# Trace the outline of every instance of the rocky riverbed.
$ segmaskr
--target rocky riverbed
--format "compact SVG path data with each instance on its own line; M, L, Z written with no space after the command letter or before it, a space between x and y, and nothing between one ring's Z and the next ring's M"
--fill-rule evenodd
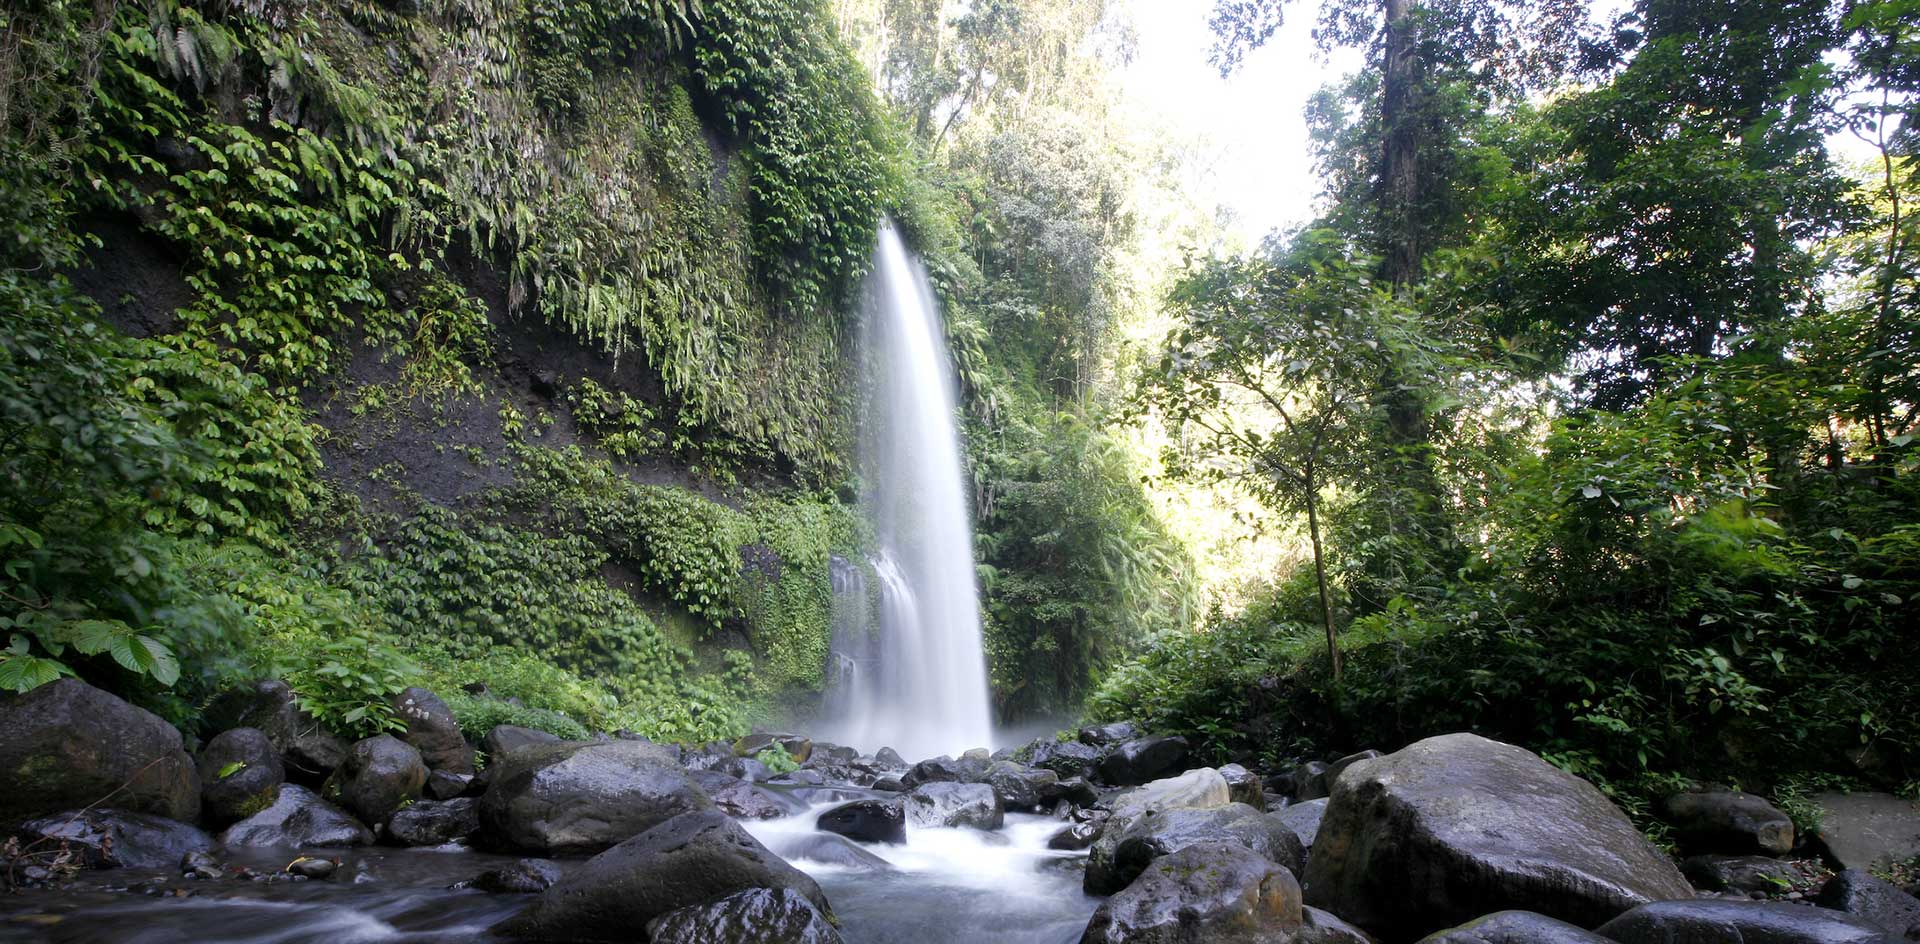
M1920 940L1920 899L1864 870L1920 853L1920 813L1902 799L1869 795L1823 798L1829 814L1819 837L1796 836L1792 821L1759 797L1719 789L1670 796L1660 810L1683 859L1653 845L1602 792L1520 748L1465 734L1270 771L1190 765L1186 742L1113 724L1009 749L919 760L773 733L693 747L611 735L577 743L506 726L469 745L438 698L414 688L398 697L408 730L348 744L304 717L283 685L265 681L218 706L233 724L190 755L176 730L123 701L70 679L0 702L0 810L13 825L4 863L8 893L0 897L0 941L143 942L569 941L804 944L970 941L1118 944L1202 942L1518 944L1524 942L1775 944Z

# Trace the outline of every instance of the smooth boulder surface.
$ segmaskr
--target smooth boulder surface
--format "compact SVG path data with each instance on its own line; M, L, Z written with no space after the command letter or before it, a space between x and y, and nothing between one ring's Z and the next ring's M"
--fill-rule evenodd
M1228 764L1217 769L1228 785L1230 798L1234 801L1244 803L1260 811L1266 811L1266 797L1263 781L1241 764Z
M826 898L815 881L772 853L724 814L712 810L678 815L592 858L541 895L530 908L494 929L509 936L542 941L631 941L655 918L736 892L757 888L793 890L831 918Z
M1596 934L1620 944L1827 944L1885 944L1890 938L1883 929L1842 913L1814 907L1784 903L1704 900L1658 902L1636 908L1598 927Z
M714 803L662 747L635 741L567 742L531 747L515 752L488 769L493 782L480 801L481 826L490 840L510 848L542 854L581 854L603 850L633 837L680 814L714 809Z
M1530 910L1589 927L1647 902L1692 897L1693 891L1676 868L1595 787L1552 766L1524 749L1464 733L1422 740L1394 754L1352 766L1338 778L1309 858L1305 879L1309 902L1392 941L1415 938L1500 910Z
M1305 848L1311 849L1319 831L1329 801L1325 798L1293 804L1268 815L1292 830Z
M1869 922L1904 940L1920 941L1920 900L1882 879L1860 870L1848 870L1835 875L1821 890L1815 900L1821 907L1835 910Z
M995 792L985 784L934 782L915 786L905 797L905 810L909 821L920 827L970 827L982 830L998 830L1004 823L1004 811Z
M1053 770L1061 778L1085 777L1092 773L1104 756L1101 748L1078 742L1056 742L1048 739L1037 742L1028 759L1029 766Z
M1841 869L1871 869L1920 857L1920 808L1900 797L1881 793L1825 794L1813 797L1822 814L1817 838L1823 853Z
M424 688L408 687L393 698L396 716L406 724L406 730L399 738L417 749L428 769L460 774L475 773L474 749L467 743L451 710L440 698Z
M1536 913L1521 911L1504 911L1482 917L1453 928L1438 932L1421 940L1420 944L1609 944L1607 939L1578 926Z
M842 944L842 937L805 896L790 890L760 888L739 892L706 904L680 909L655 919L646 927L650 944Z
M513 725L497 725L488 731L482 742L482 748L493 763L513 752L529 746L561 742L561 738L545 731Z
M77 679L62 678L22 694L0 697L0 786L0 825L62 810L82 808L109 799L116 808L187 822L197 821L201 804L199 779L193 758L185 752L180 732L155 715Z
M860 842L905 843L906 801L901 798L853 800L821 813L816 821L816 828Z
M274 803L264 810L233 825L219 836L219 842L229 846L318 847L340 847L372 844L374 837L370 830L351 815L328 803L307 788L290 783L282 785Z
M1297 874L1302 868L1307 854L1291 831L1250 806L1237 802L1216 808L1155 811L1143 816L1131 817L1117 828L1111 823L1090 852L1084 886L1089 894L1109 894L1127 886L1155 860L1187 847L1204 843L1225 843L1243 847Z
M1099 905L1084 934L1081 944L1275 944L1289 941L1303 923L1301 892L1297 881L1286 869L1237 845L1205 842L1158 859L1131 884Z
M405 846L439 846L467 838L479 830L478 800L473 798L457 798L444 801L420 800L410 804L392 814L385 826L386 835Z
M1119 786L1143 784L1179 771L1187 756L1189 747L1185 737L1172 736L1140 738L1124 742L1112 748L1100 762L1099 774L1106 782Z
M689 778L707 793L717 808L738 819L772 819L798 812L803 808L791 799L760 786L718 771L689 771Z
M279 752L263 732L254 728L236 728L221 733L207 743L196 761L201 784L203 813L208 821L218 826L230 824L270 806L286 777Z
M1791 818L1763 798L1737 791L1717 790L1678 793L1669 797L1661 804L1661 816L1670 826L1683 851L1696 854L1755 855L1778 856L1790 852L1794 846L1795 832Z
M1166 778L1120 794L1112 800L1110 815L1092 843L1084 884L1088 891L1098 894L1108 893L1132 879L1115 879L1116 869L1114 865L1120 844L1134 835L1133 828L1179 811L1223 809L1230 803L1228 786L1216 769L1198 768L1174 777Z
M293 693L286 683L276 680L262 680L244 688L227 692L216 699L206 712L208 722L219 728L249 727L261 730L280 753L288 781L317 787L343 762L350 744L347 740L329 731L299 706Z
M1292 944L1374 944L1374 940L1361 929L1328 912L1312 907L1304 907L1302 927L1292 938Z
M1004 760L991 763L981 781L991 787L1006 810L1022 812L1038 809L1048 800L1050 792L1059 784L1059 775L1053 771L1042 768L1033 768Z
M189 854L205 852L213 847L213 839L198 828L163 817L107 808L62 813L25 823L15 830L23 846L43 851L63 846L76 854L85 868L168 868L176 866Z
M334 775L342 805L370 824L382 823L403 805L421 797L428 777L428 771L419 752L414 747L384 733L355 743Z

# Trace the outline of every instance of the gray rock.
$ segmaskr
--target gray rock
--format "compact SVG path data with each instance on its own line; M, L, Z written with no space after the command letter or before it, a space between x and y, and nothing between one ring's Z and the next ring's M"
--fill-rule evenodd
M1284 868L1235 844L1202 843L1158 859L1132 883L1100 905L1086 929L1081 944L1275 944L1289 941L1304 921L1299 884Z
M763 783L773 779L776 775L767 765L752 757L745 758L730 758L717 769L733 777L751 783Z
M178 865L183 877L198 880L211 880L219 878L224 874L220 862L208 851L193 851L185 854Z
M983 830L997 830L1004 824L1004 811L995 792L985 784L934 782L915 786L905 797L906 816L914 825L922 827L970 827Z
M904 793L909 789L902 780L896 777L879 777L871 784L871 789L882 792Z
M882 747L874 753L875 763L888 769L901 769L908 766L904 759L892 747Z
M446 771L430 771L424 793L428 798L439 800L446 800L464 796L474 789L475 775L465 774L457 774Z
M595 856L545 892L527 910L494 928L508 936L547 941L631 940L655 918L741 891L757 888L794 890L830 918L831 913L824 895L815 881L774 855L724 814L710 810L678 815Z
M314 880L324 880L333 876L338 870L340 863L336 860L319 857L303 856L293 860L284 869L284 873Z
M1005 810L1022 812L1031 811L1040 807L1048 798L1050 790L1059 783L1059 775L1049 769L1028 767L1009 761L996 761L989 766L982 781L993 789Z
M1688 858L1681 863L1682 872L1696 887L1710 891L1727 891L1743 893L1776 893L1785 891L1793 885L1811 879L1812 873L1799 863L1762 856L1699 855Z
M380 824L404 804L422 796L428 773L420 753L413 747L392 736L383 734L357 742L349 751L347 759L336 771L334 777L342 804L364 822Z
M1329 795L1330 783L1327 774L1330 765L1319 761L1309 761L1298 765L1292 773L1293 791L1294 802L1299 803L1325 798Z
M498 893L529 894L543 891L555 884L561 877L561 871L555 863L542 859L522 859L512 864L483 872L469 883L472 887L484 891Z
M1738 791L1692 791L1669 796L1661 805L1662 818L1668 823L1683 851L1692 854L1756 855L1779 856L1793 850L1795 835L1793 823L1787 815L1760 797Z
M1522 749L1465 733L1425 739L1395 754L1349 768L1338 780L1308 860L1305 883L1311 903L1341 916L1385 939L1415 938L1498 910L1530 910L1588 927L1648 901L1691 897L1693 892L1677 869L1595 788Z
M206 720L217 728L250 727L261 730L280 753L288 781L317 787L344 761L349 745L348 741L328 730L298 706L294 695L286 683L275 680L263 680L246 687L224 693L207 708Z
M905 843L906 800L897 798L859 800L837 806L820 814L816 821L817 829L861 842Z
M1898 937L1911 941L1920 941L1920 901L1892 884L1861 870L1847 870L1835 875L1821 890L1814 901L1822 907L1842 912L1871 923Z
M1304 848L1311 849L1320 828L1329 801L1325 798L1288 805L1277 812L1267 814L1294 832Z
M1061 828L1049 838L1047 845L1049 849L1060 851L1079 851L1089 849L1101 833L1102 823L1074 823Z
M1297 874L1304 866L1306 853L1293 832L1246 804L1233 803L1210 809L1171 809L1128 818L1123 824L1110 823L1090 851L1084 886L1089 894L1111 894L1132 882L1151 862L1191 845L1225 843L1241 846Z
M1313 907L1304 907L1302 927L1293 938L1292 944L1374 944L1373 939L1362 930L1330 913Z
M195 827L162 817L108 808L66 812L25 823L14 831L25 844L37 844L36 849L49 850L63 846L75 854L84 868L171 868L190 854L207 852L214 844L210 836Z
M1825 856L1841 869L1871 869L1920 857L1920 810L1903 798L1882 793L1825 794L1813 797L1822 814L1816 838Z
M1028 758L1029 766L1052 770L1062 778L1086 777L1097 767L1103 755L1102 749L1077 742L1063 742L1041 741Z
M475 773L474 750L466 741L450 708L432 692L419 687L408 687L393 698L396 717L406 724L406 730L399 738L418 751L427 767L433 770L444 770L458 774L471 774Z
M1889 939L1885 930L1838 912L1795 904L1725 900L1662 901L1638 907L1598 927L1597 934L1620 944L1855 944L1883 944Z
M386 834L402 846L437 846L465 839L479 830L478 800L473 798L457 798L445 801L422 800L411 803L392 814L385 826Z
M266 809L233 825L220 835L219 841L226 846L267 846L292 848L353 846L371 844L374 837L369 829L344 811L328 803L304 787L292 783L282 785L274 803Z
M1124 742L1112 748L1101 762L1099 768L1100 775L1106 782L1121 786L1142 784L1167 776L1180 770L1188 755L1188 743L1184 737L1173 736L1141 738Z
M1140 737L1143 732L1135 725L1129 722L1120 722L1105 725L1082 727L1078 732L1079 743L1097 747L1109 746Z
M1517 911L1504 911L1473 920L1454 928L1438 932L1421 940L1420 944L1608 944L1608 939L1577 926L1533 912Z
M773 851L786 860L806 860L860 871L875 872L895 871L892 864L843 836L829 833L814 833L783 838L772 847Z
M1063 801L1077 807L1093 806L1099 799L1099 792L1083 778L1074 777L1056 781L1042 788L1042 799L1044 803L1054 804Z
M1382 756L1378 750L1364 750L1340 758L1328 765L1325 772L1327 790L1331 791L1333 783L1348 769L1362 762L1376 759Z
M1244 803L1258 810L1265 811L1266 805L1264 786L1262 780L1240 764L1229 764L1217 769L1223 779L1227 782L1231 799L1236 802Z
M650 944L842 944L842 937L806 897L791 890L760 888L739 892L705 904L681 909L655 919L646 927Z
M631 838L682 813L714 810L713 800L672 759L671 754L659 746L632 741L568 742L535 746L514 752L490 769L492 784L480 801L482 827L489 840L513 849L546 854L581 854L605 849Z
M718 771L690 771L689 778L709 795L717 808L738 819L773 819L800 812L803 807L781 794Z
M513 725L497 725L488 731L482 742L482 748L494 764L514 751L533 745L556 743L563 739L544 731Z
M972 759L957 759L943 755L942 756L921 761L912 766L900 779L905 786L911 789L923 784L941 782L958 783L977 782L985 773L988 765L984 761Z
M1231 801L1229 786L1216 770L1211 768L1197 768L1175 776L1155 781L1112 797L1110 807L1116 818L1132 812L1155 809L1162 810L1183 808L1202 809L1224 806Z
M0 697L0 800L0 824L86 806L110 799L116 808L186 822L197 821L200 809L200 785L194 761L185 751L180 733L159 717L76 679L62 678L18 695Z
M820 768L838 768L851 766L859 757L858 751L853 748L826 742L816 741L805 766Z
M198 774L202 789L202 809L206 820L217 826L226 826L270 806L286 777L279 752L263 732L253 728L236 728L221 733L210 740L202 750L197 761Z

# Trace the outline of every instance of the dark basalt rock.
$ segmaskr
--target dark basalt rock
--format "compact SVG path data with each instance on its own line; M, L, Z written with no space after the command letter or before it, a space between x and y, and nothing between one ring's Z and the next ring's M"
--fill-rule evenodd
M1113 748L1099 764L1099 772L1102 779L1111 784L1122 786L1143 784L1179 771L1187 756L1189 747L1186 738L1175 736L1141 738L1121 743Z
M1233 801L1243 803L1261 811L1267 810L1263 781L1240 764L1228 764L1217 769L1228 785L1230 797Z
M1097 747L1104 747L1140 737L1143 732L1135 725L1129 722L1119 722L1105 725L1082 727L1078 732L1078 739L1080 743Z
M969 827L984 830L997 830L1004 824L1004 812L994 791L984 784L936 782L921 784L905 796L906 815L914 825L924 827Z
M1202 843L1239 845L1295 873L1302 870L1307 854L1292 831L1245 804L1233 803L1217 808L1152 811L1147 815L1131 818L1117 829L1110 825L1090 854L1084 885L1089 894L1109 894L1131 883L1151 862L1184 848Z
M905 786L911 789L927 783L979 783L986 775L990 762L982 757L963 758L957 759L944 756L921 761L908 770L900 779Z
M460 774L475 773L474 750L466 741L450 708L432 692L419 687L408 687L393 698L396 716L408 726L399 739L415 748L428 768Z
M318 786L344 761L350 742L324 728L310 715L298 707L291 689L284 682L264 679L245 688L227 692L216 699L206 712L207 721L217 728L250 727L260 730L280 753L287 780L309 786Z
M1293 797L1295 804L1325 798L1329 795L1330 784L1327 774L1330 765L1320 761L1309 761L1298 765L1292 773Z
M1619 944L1847 944L1885 944L1889 938L1883 929L1839 912L1793 904L1720 900L1663 901L1638 907L1600 926L1596 933Z
M1048 800L1051 791L1059 782L1059 776L1051 770L1027 767L1010 761L994 761L985 772L982 782L992 788L1006 810L1023 812L1038 809Z
M1104 824L1098 823L1073 823L1060 829L1049 838L1047 845L1049 849L1064 851L1078 851L1090 848L1098 837Z
M1757 855L1779 856L1788 853L1794 847L1795 831L1791 818L1760 797L1737 791L1699 791L1681 793L1668 797L1661 805L1662 817L1670 826L1683 851L1696 854Z
M906 800L902 798L860 800L844 804L821 813L816 822L816 828L860 842L905 843Z
M285 779L284 767L279 752L263 732L253 728L235 728L217 735L203 747L197 762L199 780L202 785L202 810L207 821L217 826L228 825L271 805Z
M871 789L882 792L904 793L909 789L899 777L879 777L871 784Z
M77 679L63 678L40 686L24 694L0 697L0 802L0 825L57 811L82 808L110 797L115 808L187 822L197 821L200 810L200 785L194 761L185 751L180 733L159 717Z
M437 846L465 839L479 830L478 800L473 798L457 798L445 801L421 800L410 804L392 814L385 827L386 834L397 843L408 846Z
M84 868L170 868L191 854L205 852L213 847L213 839L198 828L166 818L128 811L104 808L68 812L28 822L15 829L24 846L31 845L37 850L50 850L63 846L75 853Z
M1286 869L1240 846L1223 843L1201 843L1158 859L1129 886L1102 903L1089 923L1081 944L1276 944L1290 941L1304 921L1299 884Z
M1292 944L1374 944L1373 939L1362 930L1330 913L1311 907L1304 907L1302 927L1292 938Z
M287 874L294 875L313 880L324 880L332 877L338 871L339 861L320 857L300 857L289 863L284 870Z
M631 741L569 742L534 746L515 752L489 768L493 784L481 798L480 811L483 831L489 841L509 848L545 854L581 854L607 849L683 813L714 810L713 801L660 746Z
M718 771L691 771L688 777L709 795L717 808L738 819L772 819L800 812L804 807L781 794Z
M497 725L490 729L482 742L482 747L491 762L496 762L513 752L533 745L557 743L563 739L553 734L535 729L511 725Z
M296 784L283 784L273 804L266 809L233 825L220 835L219 841L226 846L329 847L364 845L372 843L374 837L369 829L344 811L332 806L310 790Z
M1729 891L1743 893L1776 892L1811 879L1813 873L1800 863L1759 856L1702 855L1688 858L1681 863L1682 872L1696 887L1711 891Z
M1421 940L1420 944L1608 944L1608 939L1574 925L1536 913L1520 911L1504 911L1473 920L1454 928L1438 932Z
M1415 938L1498 910L1530 910L1588 927L1649 901L1692 897L1693 892L1676 868L1594 787L1521 749L1467 733L1425 739L1394 754L1351 769L1339 777L1309 858L1305 880L1310 902L1387 939Z
M762 783L774 779L775 774L767 765L752 757L745 758L731 758L716 769L738 779L751 783Z
M806 860L860 871L875 872L895 871L892 864L843 836L829 833L815 833L785 839L774 846L772 850L786 860Z
M820 769L843 768L851 766L859 757L858 751L853 748L826 742L816 741L804 766Z
M545 891L561 878L560 868L553 862L542 859L522 859L510 865L483 872L469 883L474 888L484 891L498 893L530 894Z
M421 797L428 775L427 769L416 749L392 736L383 734L357 742L352 747L345 762L337 769L334 778L343 805L367 823L382 823L404 804Z
M1103 755L1102 749L1077 742L1063 742L1041 741L1030 754L1029 766L1053 770L1061 778L1083 778L1091 774L1098 765Z
M446 800L471 794L476 795L484 790L476 788L477 776L467 774L456 774L445 771L430 771L424 793L428 798L439 800Z
M1818 905L1844 913L1871 923L1898 937L1911 941L1920 941L1920 900L1897 887L1864 871L1849 869L1836 875L1823 887L1815 900Z
M1294 832L1304 848L1311 849L1315 841L1329 801L1325 798L1290 805L1268 815L1281 823Z
M1094 786L1082 778L1075 777L1056 781L1044 787L1041 793L1042 801L1050 805L1063 801L1077 807L1087 807L1095 805L1099 800L1099 792Z
M646 928L651 944L842 944L842 937L805 896L786 889L750 889L704 904L675 911L655 919Z
M678 815L597 855L542 894L528 910L494 928L507 936L544 941L630 941L655 918L733 893L757 888L793 890L830 918L827 899L813 880L773 854L724 814L712 810Z

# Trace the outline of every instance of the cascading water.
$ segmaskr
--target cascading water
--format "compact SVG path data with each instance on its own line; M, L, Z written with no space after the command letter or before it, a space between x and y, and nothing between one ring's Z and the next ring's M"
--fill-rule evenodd
M909 757L925 757L987 745L991 734L979 606L955 415L955 387L932 287L890 222L882 226L863 310L863 359L872 373L861 438L866 505L878 546L871 564L876 600L856 567L836 574L837 624L830 667L829 726L835 736L866 751L889 745Z

